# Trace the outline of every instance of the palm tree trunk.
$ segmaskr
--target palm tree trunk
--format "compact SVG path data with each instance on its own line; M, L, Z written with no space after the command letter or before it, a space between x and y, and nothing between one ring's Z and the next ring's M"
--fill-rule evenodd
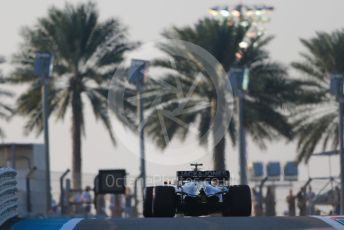
M214 147L213 157L214 161L214 170L225 170L225 137L222 137L221 139Z
M76 189L81 189L82 187L82 180L81 175L82 169L81 144L81 132L82 120L81 97L80 93L75 91L73 92L72 101L72 128L71 126L72 132L72 170L73 188Z
M213 143L214 147L213 150L213 154L214 170L225 170L226 166L225 165L225 131L223 125L223 119L218 120L219 124L215 125L213 125ZM216 113L216 109L217 103L216 105L216 100L214 97L211 102L211 115L213 122L215 117ZM218 112L222 113L221 109L218 110L220 111L217 111ZM220 140L218 139L221 138Z

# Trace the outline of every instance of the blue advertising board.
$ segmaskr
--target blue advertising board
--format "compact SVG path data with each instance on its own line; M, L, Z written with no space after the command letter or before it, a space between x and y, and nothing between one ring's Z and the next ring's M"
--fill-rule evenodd
M244 69L242 68L231 68L228 73L228 77L233 91L234 96L237 96L242 87L242 85L244 74Z
M280 180L281 174L281 167L280 162L269 162L267 165L267 175L269 180Z
M249 86L249 69L247 68L231 68L229 71L228 75L233 92L234 96L237 96L239 93L239 91L247 91Z
M52 69L53 57L50 53L46 52L36 52L34 63L34 74L41 77L49 77L51 73Z
M145 71L147 67L148 63L147 61L143 60L136 59L132 59L131 64L129 70L128 79L130 83L135 84L142 84L144 83Z
M264 166L262 162L253 162L252 167L253 170L252 175L253 178L260 178L264 177Z
M294 181L298 179L298 167L297 162L293 161L289 161L291 162L287 162L284 167L284 178L285 180Z

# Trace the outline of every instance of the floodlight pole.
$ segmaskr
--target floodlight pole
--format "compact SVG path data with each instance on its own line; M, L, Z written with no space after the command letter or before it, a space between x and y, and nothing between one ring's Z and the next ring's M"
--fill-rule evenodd
M246 143L246 137L244 123L244 94L241 89L239 92L238 98L239 120L239 150L240 170L240 184L245 185L248 183L247 180L247 162Z
M140 150L141 162L140 167L141 171L142 183L143 189L146 188L146 178L145 159L145 153L144 134L144 98L142 94L143 94L144 90L144 83L138 81L137 84L139 100L139 117L140 125L139 123L140 146Z
M340 194L340 214L344 216L344 123L344 117L343 119L344 111L344 74L340 74L334 73L331 76L330 89L330 93L335 96L337 101L339 105L338 109L339 111L339 124L338 128L339 142L340 164L340 181L341 185Z
M41 81L42 79L42 97L43 119L44 139L45 156L46 164L47 180L46 184L47 198L47 211L48 213L51 208L51 198L50 177L50 162L49 141L49 126L48 122L49 112L49 77L51 76L42 76Z
M341 191L340 198L340 214L343 215L344 215L344 148L343 131L344 133L343 127L344 129L343 121L344 99L340 99L339 102L339 132L340 156L340 168L341 168L340 172L341 184L341 188L340 193Z
M46 203L47 213L51 210L51 203L50 170L49 137L49 128L48 124L49 112L49 81L52 70L53 64L53 57L50 53L46 52L37 52L34 63L34 73L38 76L40 76L42 92L41 91L42 103L42 116L43 122L44 142L44 146L46 173Z
M238 116L239 120L239 153L240 175L240 184L248 184L247 177L247 163L246 142L244 122L244 113L243 109L244 99L244 91L239 90L238 100L239 114ZM270 6L250 6L239 4L234 7L230 8L226 7L221 10L218 10L218 7L211 9L212 15L227 18L230 16L231 19L236 18L236 21L240 22L245 20L258 23L264 21L256 17L244 16L244 10L257 11L257 12L262 10L267 11L272 11L274 8ZM247 37L250 41L251 44L255 39L250 38L245 35L242 41L243 43ZM238 45L243 52L248 47ZM233 13L235 11L240 13L235 15ZM248 46L250 44L245 45Z
M344 111L344 74L331 73L330 89L330 93L335 96L338 103L339 121L338 131L339 139L339 143L340 165L340 182L341 186L340 191L340 214L344 216L344 132L343 127L344 129L344 117L343 119Z
M248 183L247 176L247 163L246 140L245 124L244 117L244 104L245 94L248 89L248 79L244 80L244 78L248 78L248 74L246 77L247 67L235 67L239 65L239 60L236 60L233 64L232 70L230 70L229 75L234 74L229 77L233 79L232 85L236 99L238 111L237 115L238 117L238 128L239 132L237 137L239 144L239 163L240 171L239 169L240 177L240 184L246 185ZM246 84L243 83L246 82Z

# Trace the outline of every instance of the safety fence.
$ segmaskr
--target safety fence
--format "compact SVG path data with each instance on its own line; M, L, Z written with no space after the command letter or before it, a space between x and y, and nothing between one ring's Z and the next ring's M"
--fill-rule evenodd
M16 216L17 216L18 200L16 193L17 191L17 184L16 177L17 173L15 170L8 168L0 168L0 226L8 220Z
M32 216L36 217L46 216L73 215L84 214L84 205L80 201L80 196L88 185L93 190L96 173L82 173L83 185L82 190L78 191L72 189L71 179L71 173L58 171L51 171L51 193L52 197L51 210L46 211L45 184L46 180L44 170L36 170L30 174L28 170L13 170L0 168L0 176L5 171L15 173L16 177L17 187L16 201L17 207L13 210L20 217ZM320 179L314 176L309 184L306 179L292 182L278 183L275 181L267 181L263 186L261 197L252 196L253 203L259 198L267 202L267 187L273 188L274 202L272 202L278 216L288 215L288 207L287 198L291 190L294 196L306 185L308 193L311 186L314 196L314 204L307 206L307 211L313 209L315 213L319 213L323 215L328 215L331 213L336 213L336 200L334 195L338 184L336 178L328 177ZM113 212L114 197L110 194L96 197L92 190L91 194L92 201L90 215L105 215L110 216L119 214ZM175 175L162 176L160 175L147 175L147 186L160 185L166 181L174 183ZM3 212L4 189L2 185L6 180L0 178L0 225L4 219L8 219L12 216L9 211L7 218ZM135 194L135 181L136 175L127 177L127 188L129 188L131 194ZM142 194L138 188L138 199L137 212L139 215L142 211ZM251 182L250 187L258 191L257 187L261 182ZM239 184L235 177L231 179L231 184ZM131 206L135 205L135 200L133 197L131 201ZM9 186L6 186L6 195L10 191ZM123 202L125 195L121 195L119 199ZM299 210L298 205L296 208L296 213L298 216ZM27 186L27 179L30 179L30 186ZM263 203L264 209L266 208L266 203Z

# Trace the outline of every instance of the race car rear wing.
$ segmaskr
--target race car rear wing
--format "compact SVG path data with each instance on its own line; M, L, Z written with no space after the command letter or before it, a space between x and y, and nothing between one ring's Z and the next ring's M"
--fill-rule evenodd
M212 179L225 180L229 180L230 176L230 175L229 171L225 170L213 170L209 171L177 171L177 176L178 180L194 180L196 179L201 180Z

